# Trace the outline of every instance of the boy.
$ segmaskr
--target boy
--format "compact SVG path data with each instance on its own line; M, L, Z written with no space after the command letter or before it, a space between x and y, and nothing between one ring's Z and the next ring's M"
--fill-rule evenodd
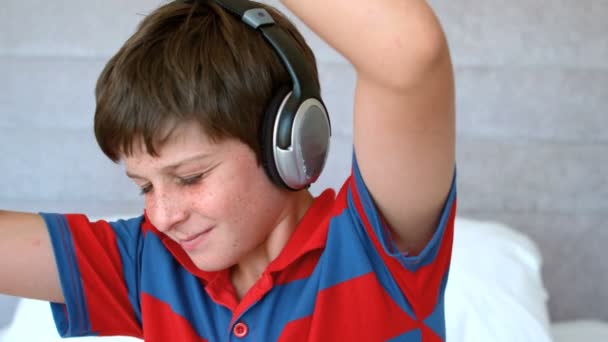
M116 222L89 222L86 216L0 212L0 293L50 300L57 327L63 336L94 335L130 335L150 341L353 341L445 341L443 298L450 258L455 210L454 161L454 97L451 61L442 31L426 1L368 0L284 0L284 4L353 64L357 72L354 117L354 148L352 173L337 195L330 189L314 199L305 187L316 178L324 161L323 124L316 124L309 130L303 160L313 159L294 175L282 169L273 138L276 119L269 113L290 105L296 94L319 93L314 56L294 27L278 13L265 5L234 1L176 1L164 5L145 18L139 29L107 64L97 83L95 130L100 147L111 160L124 162L127 175L140 187L145 200L144 216ZM242 19L226 11L224 5L237 12L241 8L264 8L273 16L274 26L288 33L296 47L294 69L310 71L302 82L261 33L244 24L261 18ZM309 118L323 111L321 101L303 117Z

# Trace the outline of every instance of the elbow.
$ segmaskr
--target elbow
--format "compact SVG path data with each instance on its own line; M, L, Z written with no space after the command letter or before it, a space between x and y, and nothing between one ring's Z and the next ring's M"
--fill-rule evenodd
M417 17L414 22L409 21L402 30L396 30L391 39L385 40L379 48L374 70L370 70L367 76L375 75L377 81L382 83L389 88L400 91L412 89L418 86L439 70L445 70L446 63L451 66L450 56L447 39L442 28L433 13L429 12L427 16Z
M447 63L451 65L449 49L447 41L443 32L438 25L420 34L419 38L414 41L409 48L403 49L399 55L399 61L396 60L392 75L388 75L391 87L400 90L406 90L415 88L422 84L432 75L441 70L446 70L442 67Z

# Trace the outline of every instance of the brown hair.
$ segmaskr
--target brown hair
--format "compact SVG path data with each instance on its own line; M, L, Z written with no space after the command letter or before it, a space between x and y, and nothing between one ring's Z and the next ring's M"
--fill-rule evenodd
M144 18L137 30L108 62L98 80L96 88L95 134L102 151L115 163L124 155L131 155L136 138L142 140L149 155L158 156L157 149L171 134L176 124L192 121L199 124L205 133L214 141L224 138L236 138L251 147L260 160L259 126L266 106L274 91L291 81L280 59L261 35L215 4L188 4L181 1L175 1L162 6ZM290 21L274 8L260 3L272 15L277 24L292 35L315 74L310 76L319 88L315 57L304 39Z

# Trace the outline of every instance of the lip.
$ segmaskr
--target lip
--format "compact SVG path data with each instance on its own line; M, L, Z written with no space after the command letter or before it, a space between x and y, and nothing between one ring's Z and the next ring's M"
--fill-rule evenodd
M202 242L206 240L209 234L213 229L213 227L207 229L200 233L191 236L185 239L180 239L178 242L184 250L188 252L192 251L197 248L197 246L201 244Z

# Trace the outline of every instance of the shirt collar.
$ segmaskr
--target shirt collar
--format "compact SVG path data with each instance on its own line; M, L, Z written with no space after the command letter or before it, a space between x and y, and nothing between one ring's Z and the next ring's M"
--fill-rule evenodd
M277 258L270 263L268 267L268 272L273 273L280 272L308 253L325 247L328 232L329 214L332 210L335 199L335 192L331 189L326 189L320 196L316 197L314 201L301 220L286 244Z

